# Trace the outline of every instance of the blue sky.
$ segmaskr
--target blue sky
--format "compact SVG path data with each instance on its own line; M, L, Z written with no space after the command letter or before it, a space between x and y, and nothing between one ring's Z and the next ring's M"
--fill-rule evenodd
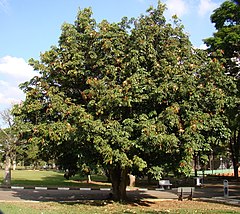
M137 17L148 9L150 5L156 6L159 0L65 0L0 0L0 27L1 31L0 38L0 110L10 107L12 103L18 102L24 98L23 93L18 88L18 84L27 80L36 74L27 63L30 58L39 59L40 52L48 51L51 45L56 45L61 32L61 26L64 22L73 23L77 14L78 8L82 9L86 7L92 7L93 13L93 17L99 22L104 19L106 19L111 22L119 22L123 16L132 17ZM190 35L190 39L193 45L197 47L203 47L202 39L210 37L215 30L210 21L210 16L213 10L220 6L223 0L161 0L169 7L165 14L168 21L173 13L178 15L185 27L185 31Z

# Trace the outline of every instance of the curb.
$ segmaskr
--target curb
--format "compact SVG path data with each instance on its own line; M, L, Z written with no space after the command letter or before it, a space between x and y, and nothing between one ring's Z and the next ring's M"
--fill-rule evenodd
M2 187L0 188L5 188L15 190L31 189L40 190L57 190L64 191L73 190L86 191L97 190L108 191L106 190L110 191L112 189L110 188L84 188L68 187L43 187L39 186L33 187L26 187L16 186L13 186L9 187Z
M38 186L34 187L28 186L12 186L8 187L4 186L0 186L0 188L5 189L20 190L27 189L44 190L60 190L64 191L71 190L88 191L100 190L101 191L110 191L113 189L111 188L95 188L79 187L80 188L74 187L48 187ZM162 188L128 188L125 190L130 191L163 191L166 189Z

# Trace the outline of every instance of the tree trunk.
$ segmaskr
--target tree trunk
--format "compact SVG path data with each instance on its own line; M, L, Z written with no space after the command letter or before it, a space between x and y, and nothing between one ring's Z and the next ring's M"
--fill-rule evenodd
M150 185L152 181L152 175L150 174L147 175L148 184Z
M17 166L16 161L16 160L13 160L13 170L16 170L16 164Z
M237 178L238 180L239 176L239 160L240 156L239 158L240 150L240 128L237 132L236 130L236 141L235 150L237 150L236 154L236 158L237 162L236 165L236 169L234 169L234 174L236 179Z
M11 184L11 161L10 156L8 150L6 153L6 158L5 162L6 161L5 165L5 169L4 180L3 182L4 186L9 187Z
M230 143L230 147L232 159L234 171L234 177L238 179L239 175L238 177L239 160L239 154L240 144L239 146L240 142L240 133L238 130L238 134L236 130L235 130L232 137L231 136Z
M123 169L119 167L116 167L112 169L111 168L110 173L112 184L112 192L113 200L118 201L126 201L127 197L126 194L126 190L128 175L128 171L125 167L125 169Z
M135 176L131 174L129 174L129 185L130 187L134 187L135 185L136 180L136 176Z
M108 169L103 170L105 171L105 174L107 178L107 182L111 183L111 181L110 170Z
M16 157L16 152L11 151L10 155L12 167L12 170L16 170L16 164L17 166ZM9 149L10 149L10 148L9 147Z
M87 183L91 183L91 175L89 175L91 174L87 175Z
M197 160L198 156L196 154L194 157L194 173L196 178L198 176L197 171L198 171Z

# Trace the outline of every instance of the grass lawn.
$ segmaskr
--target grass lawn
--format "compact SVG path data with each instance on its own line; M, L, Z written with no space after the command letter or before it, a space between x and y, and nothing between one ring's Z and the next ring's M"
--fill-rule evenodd
M107 187L111 186L111 184L106 182L106 178L103 176L98 176L94 175L90 178L92 178L92 182L88 184L87 182L86 184L86 177L81 177L77 175L73 177L72 177L68 180L63 177L64 172L60 172L51 170L15 170L11 172L12 179L11 184L13 186L38 186L59 187ZM1 169L0 174L1 179L0 181L2 184L2 180L4 175L4 171L2 170Z
M142 213L151 214L156 214L179 213L185 214L188 213L209 213L214 214L220 213L224 214L229 213L240 213L240 207L237 207L220 204L211 203L195 201L165 201L153 203L141 202L143 203L122 204L110 202L100 201L92 201L88 202L84 201L77 203L52 203L48 202L34 203L21 203L23 202L15 203L10 203L0 202L0 208L4 214L10 214L33 214L37 213L48 214L71 214L78 213L85 214L118 213L129 213L144 214Z

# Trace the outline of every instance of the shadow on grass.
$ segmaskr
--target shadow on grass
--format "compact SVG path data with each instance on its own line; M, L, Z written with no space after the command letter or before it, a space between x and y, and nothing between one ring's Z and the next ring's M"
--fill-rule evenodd
M129 206L135 207L142 206L146 207L150 207L155 202L145 201L131 201L119 202L115 202L111 200L81 200L83 201L75 202L58 202L61 204L67 205L71 206L76 204L94 206L106 206L112 204L131 205Z
M128 197L126 201L122 202L118 202L111 200L113 199L97 200L81 200L73 202L58 202L61 204L72 206L77 204L78 205L86 205L99 207L103 207L109 205L115 204L116 205L124 205L134 207L140 207L138 206L145 207L151 207L151 205L155 204L155 202L146 200L142 200L144 199L148 199L150 198L154 199L158 198L146 193L142 194L142 192L140 195L139 191L133 191L131 195L128 194ZM105 196L108 198L109 196L109 194ZM96 197L97 198L98 198L97 194ZM134 198L133 196L134 194Z

